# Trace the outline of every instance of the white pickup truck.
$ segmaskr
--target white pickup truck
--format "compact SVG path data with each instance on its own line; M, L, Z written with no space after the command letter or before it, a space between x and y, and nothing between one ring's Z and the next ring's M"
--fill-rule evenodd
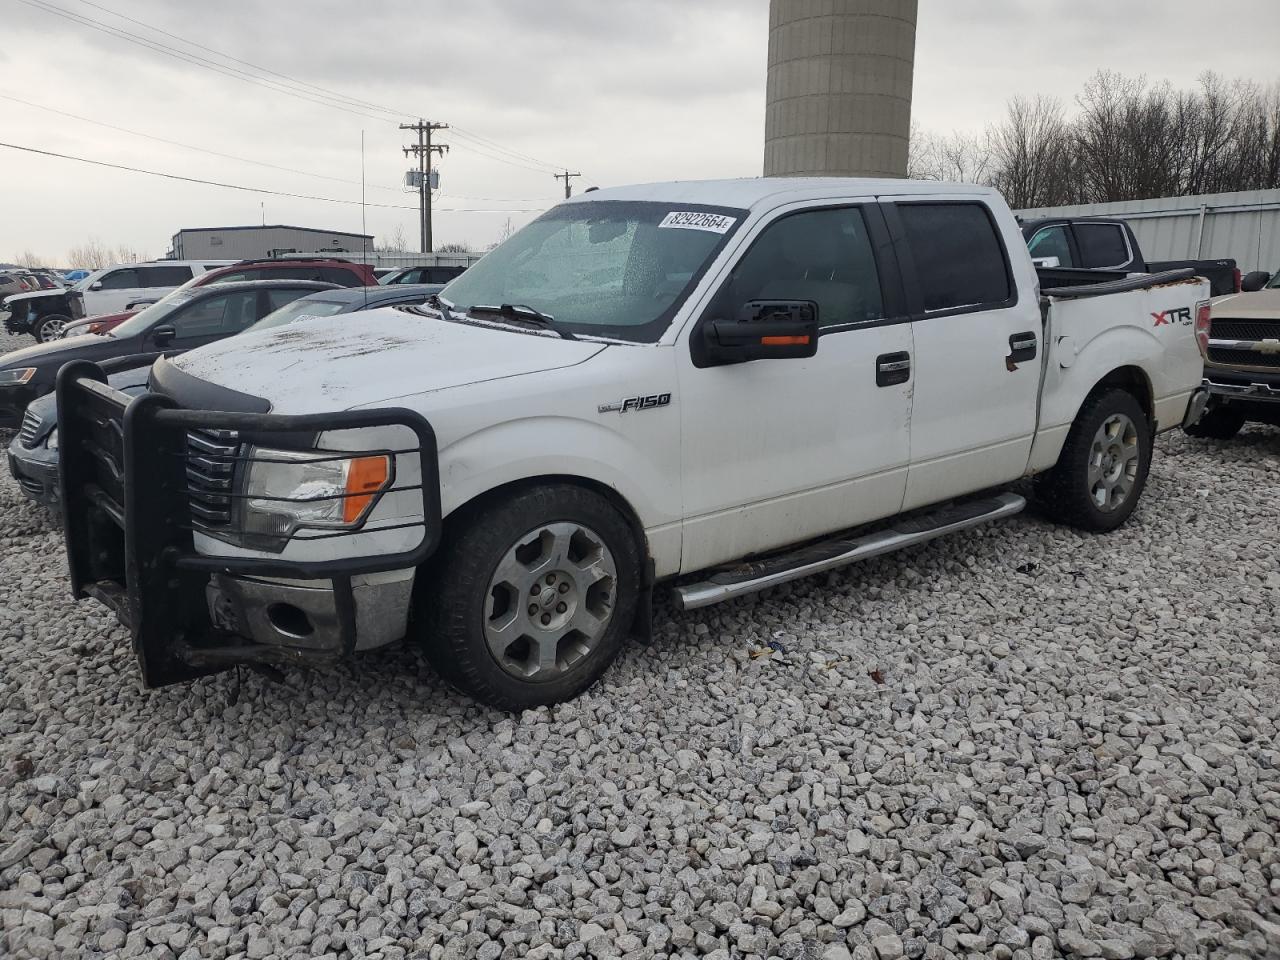
M1015 218L994 191L970 186L854 179L749 179L646 185L589 192L552 208L448 285L431 306L319 319L228 340L155 365L148 393L135 398L113 391L92 363L64 367L58 384L64 507L73 592L110 603L129 627L147 686L177 682L244 662L276 675L279 665L324 663L407 636L422 643L446 678L489 704L516 709L570 698L600 678L632 628L644 629L654 587L668 586L683 610L709 604L1019 512L1024 498L1001 488L1034 474L1045 511L1064 522L1101 533L1124 523L1142 495L1155 435L1198 413L1209 284L1186 271L1043 292Z

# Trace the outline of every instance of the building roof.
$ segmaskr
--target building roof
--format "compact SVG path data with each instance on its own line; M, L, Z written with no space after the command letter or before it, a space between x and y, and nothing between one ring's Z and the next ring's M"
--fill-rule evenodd
M264 225L249 225L194 228L182 228L173 236L177 236L188 233L205 232L211 233L216 232L282 230L290 230L320 234L330 234L339 236L356 237L372 240L374 235L346 231L281 224L268 224Z

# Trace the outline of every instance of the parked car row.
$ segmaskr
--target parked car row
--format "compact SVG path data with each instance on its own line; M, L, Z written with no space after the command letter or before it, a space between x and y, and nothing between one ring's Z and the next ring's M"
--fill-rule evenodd
M8 449L9 470L26 496L56 510L58 506L58 441L56 431L56 400L52 391L59 368L72 360L123 361L135 367L110 379L115 388L136 394L145 388L151 363L160 355L174 356L186 350L249 330L264 330L319 317L327 317L388 306L420 304L439 291L441 285L416 285L343 287L327 282L287 279L255 279L201 285L174 292L161 301L129 316L108 331L59 340L17 351L0 358L0 425L21 424Z

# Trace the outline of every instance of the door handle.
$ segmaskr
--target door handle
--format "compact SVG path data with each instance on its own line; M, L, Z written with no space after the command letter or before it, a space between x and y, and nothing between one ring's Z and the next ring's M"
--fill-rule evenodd
M881 387L905 383L910 379L911 369L911 360L908 352L894 352L880 355L876 359L876 384Z
M1012 363L1018 363L1033 360L1037 354L1038 339L1034 332L1024 332L1011 335L1009 339L1010 352L1007 359Z

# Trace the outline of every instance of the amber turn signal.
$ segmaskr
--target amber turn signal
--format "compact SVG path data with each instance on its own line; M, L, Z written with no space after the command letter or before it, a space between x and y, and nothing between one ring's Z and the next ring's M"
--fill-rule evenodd
M351 461L347 475L345 491L347 495L343 502L343 521L349 524L358 520L372 502L374 495L386 485L389 477L389 458L385 456L358 457Z

